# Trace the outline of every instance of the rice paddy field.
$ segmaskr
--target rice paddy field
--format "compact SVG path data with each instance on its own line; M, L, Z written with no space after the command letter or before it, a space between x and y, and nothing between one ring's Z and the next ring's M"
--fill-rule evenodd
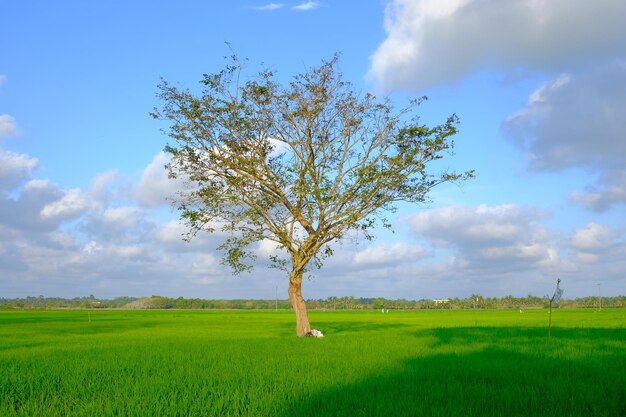
M551 339L547 337L548 311L398 311L310 312L311 324L325 333L324 339L296 338L292 312L145 310L0 311L0 416L500 416L626 416L626 309L580 310L554 310Z

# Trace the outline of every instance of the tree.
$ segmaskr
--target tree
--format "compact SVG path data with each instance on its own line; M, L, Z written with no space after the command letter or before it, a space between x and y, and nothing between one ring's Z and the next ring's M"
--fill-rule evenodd
M224 251L223 262L231 267L235 274L252 269L250 261L257 259L251 244L265 240L273 241L285 256L271 256L273 265L287 271L289 281L288 296L296 316L296 333L301 336L311 330L301 289L303 276L311 266L321 267L323 261L333 253L332 244L346 238L356 236L371 239L373 230L379 225L391 227L384 214L394 211L398 202L424 203L431 188L441 183L465 180L473 176L472 171L461 173L444 171L434 175L426 170L428 164L439 159L454 146L451 137L457 132L458 118L453 114L441 125L428 127L420 123L415 111L423 99L413 101L397 111L388 99L378 100L373 94L359 94L339 73L337 56L294 77L288 85L279 84L272 70L263 70L244 81L244 64L233 55L222 70L212 74L203 74L201 94L178 88L162 79L158 94L163 104L151 114L156 118L170 122L167 133L175 142L164 149L170 154L169 177L185 179L188 185L176 196L176 202L189 229L186 239L192 239L199 231L227 233L227 237L219 248Z

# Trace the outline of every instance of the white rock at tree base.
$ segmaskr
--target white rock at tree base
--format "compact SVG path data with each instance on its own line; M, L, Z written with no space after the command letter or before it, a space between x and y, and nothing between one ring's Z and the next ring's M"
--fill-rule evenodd
M313 337L320 338L324 337L323 333L320 330L314 329L313 329L305 334L306 337Z

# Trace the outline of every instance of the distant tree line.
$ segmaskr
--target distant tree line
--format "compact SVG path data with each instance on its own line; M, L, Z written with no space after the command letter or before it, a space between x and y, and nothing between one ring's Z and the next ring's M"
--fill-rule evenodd
M0 298L0 308L6 309L9 308L38 309L53 308L121 308L138 299L135 297L119 297L112 299L99 299L92 295L85 297L76 297L71 299L58 297L45 297L41 295L37 297L33 296L29 296L25 298Z
M307 300L309 309L330 309L339 310L380 309L399 310L424 309L514 309L547 308L549 301L547 297L539 297L531 295L520 297L507 296L503 297L485 297L474 294L466 298L455 298L439 300L425 299L416 300L375 298L332 297L322 300ZM592 296L572 299L562 299L559 303L560 308L599 308L600 306L610 308L621 308L626 307L626 296L603 297Z
M119 297L112 299L98 299L93 296L72 298L48 297L41 296L35 297L31 296L24 298L0 298L0 309L31 309L84 308L95 309L110 308L143 309L206 309L285 310L292 309L289 300L236 299L232 300L189 298L172 298L155 295L143 298L129 297ZM323 299L312 299L305 301L309 310L410 310L433 309L522 309L547 308L549 301L546 297L540 297L529 295L525 297L486 297L474 294L466 298L455 298L440 300L423 299L417 300L376 298L330 297ZM562 299L559 304L559 308L626 308L626 296L601 297L590 296L572 299Z

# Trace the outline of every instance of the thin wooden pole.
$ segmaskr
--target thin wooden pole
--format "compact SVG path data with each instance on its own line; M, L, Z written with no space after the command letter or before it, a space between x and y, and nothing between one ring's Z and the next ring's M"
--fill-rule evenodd
M548 336L551 337L551 327L552 309L552 300L554 299L550 299L549 310L549 321Z

